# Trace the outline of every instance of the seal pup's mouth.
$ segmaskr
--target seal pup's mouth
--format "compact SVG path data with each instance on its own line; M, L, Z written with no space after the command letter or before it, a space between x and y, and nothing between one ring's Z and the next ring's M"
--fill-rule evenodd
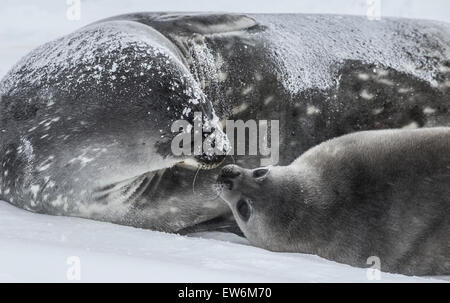
M252 200L247 197L239 188L239 182L242 182L242 178L245 173L241 168L235 165L226 165L222 170L217 180L216 185L216 189L221 198L227 203L231 210L238 224L243 232L242 225L247 223L252 215L253 211L253 204Z
M216 190L222 199L232 208L232 204L239 200L242 194L239 190L238 181L242 177L241 168L236 165L228 165L223 167L217 179L216 184Z

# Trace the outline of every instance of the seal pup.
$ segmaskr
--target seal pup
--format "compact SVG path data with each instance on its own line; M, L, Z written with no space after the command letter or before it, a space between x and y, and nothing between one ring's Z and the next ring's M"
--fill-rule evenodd
M224 166L218 179L222 192L221 196L229 205L240 228L252 244L273 251L315 254L328 259L358 267L365 267L369 257L375 256L381 259L381 271L411 275L450 275L450 128L430 128L432 129L366 131L347 135L325 142L309 150L288 166L245 169L235 165Z

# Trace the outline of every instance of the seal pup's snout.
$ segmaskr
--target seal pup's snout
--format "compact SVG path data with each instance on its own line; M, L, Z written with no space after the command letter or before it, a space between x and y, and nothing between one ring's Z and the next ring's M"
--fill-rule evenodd
M236 179L241 175L241 169L239 166L235 165L228 165L224 167L223 167L219 175L218 179L218 183L223 184L228 190L232 190L235 186Z
M231 165L227 165L222 168L220 176L222 177L229 178L235 178L241 175L241 169L239 166L232 164Z
M245 169L242 168L236 165L225 165L221 170L217 179L217 185L220 190L220 196L231 208L233 211L235 203L240 199L242 194L239 190L242 188L240 183L242 182L243 177L245 177Z

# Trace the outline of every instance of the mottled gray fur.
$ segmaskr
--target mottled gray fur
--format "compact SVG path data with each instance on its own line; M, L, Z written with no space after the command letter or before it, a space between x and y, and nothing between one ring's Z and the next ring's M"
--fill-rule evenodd
M331 260L360 267L367 267L366 262L370 256L380 257L382 271L414 275L450 275L450 128L430 128L432 129L365 131L343 136L323 143L307 151L290 165L250 170L235 165L223 167L219 180L223 188L222 197L228 202L241 229L252 244L274 251L299 252L315 254ZM240 205L244 200L248 207Z

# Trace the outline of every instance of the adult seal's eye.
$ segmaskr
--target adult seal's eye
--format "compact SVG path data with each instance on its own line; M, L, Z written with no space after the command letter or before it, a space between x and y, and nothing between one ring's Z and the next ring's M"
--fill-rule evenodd
M269 171L269 169L265 168L260 168L262 169L257 169L253 171L253 177L255 178L259 178L263 177L267 175Z
M249 204L246 200L242 199L237 202L236 208L239 215L243 221L248 221L249 217L250 219L251 209Z

